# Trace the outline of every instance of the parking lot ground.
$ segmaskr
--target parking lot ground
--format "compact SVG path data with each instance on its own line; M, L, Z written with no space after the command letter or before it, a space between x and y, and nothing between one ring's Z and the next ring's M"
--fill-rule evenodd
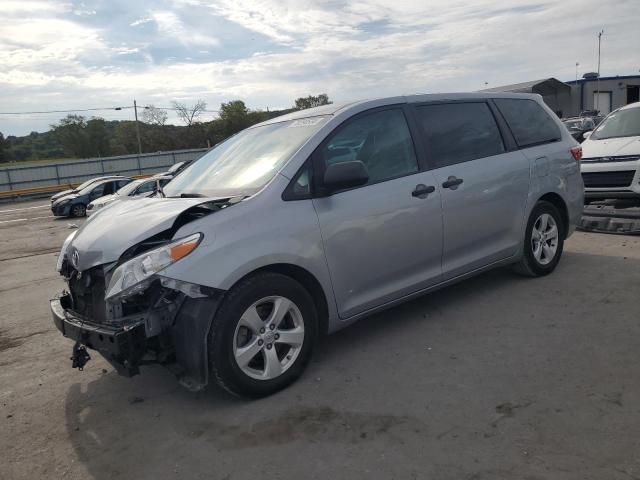
M137 479L373 478L484 479L588 479L627 480L640 478L640 368L638 353L640 334L640 237L577 233L566 243L564 256L554 275L539 279L523 279L502 268L368 318L324 340L306 374L289 389L259 401L238 400L214 388L195 394L181 388L170 373L157 366L144 367L141 376L123 379L95 353L83 372L70 369L71 341L61 337L51 322L47 300L64 286L54 271L56 253L74 220L50 218L46 201L0 205L0 478Z

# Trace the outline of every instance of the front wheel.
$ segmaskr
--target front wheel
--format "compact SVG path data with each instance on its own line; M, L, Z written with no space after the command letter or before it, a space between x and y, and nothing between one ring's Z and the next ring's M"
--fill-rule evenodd
M86 208L84 204L79 203L72 206L70 210L70 216L73 217L82 217L86 215Z
M539 201L532 210L527 225L521 260L515 266L515 271L520 274L532 277L543 276L552 272L557 265L562 254L566 227L558 210L553 204L545 201Z
M252 276L242 281L229 291L214 318L209 338L209 357L211 376L222 387L236 395L250 397L263 397L286 387L301 375L309 361L316 342L318 327L317 315L313 299L304 287L290 277L276 273L264 272Z

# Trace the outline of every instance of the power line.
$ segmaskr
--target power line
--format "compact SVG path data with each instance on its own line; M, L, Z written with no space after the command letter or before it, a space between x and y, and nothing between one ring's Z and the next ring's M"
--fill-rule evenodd
M69 113L87 111L94 111L117 110L130 109L134 106L120 106L118 107L92 108L88 108L68 110L61 110L41 111L19 112L0 112L0 115L12 115L35 114L61 113Z
M83 108L67 110L34 111L20 112L0 112L0 115L24 115L39 114L62 113L69 113L91 111L108 111L115 110L117 111L127 109L132 109L135 107L132 105L130 106L104 107L105 108ZM173 107L161 107L151 106L154 108L160 110L167 110L176 111L180 109ZM201 110L201 112L208 113L219 113L219 110ZM146 109L150 106L140 107L140 108Z

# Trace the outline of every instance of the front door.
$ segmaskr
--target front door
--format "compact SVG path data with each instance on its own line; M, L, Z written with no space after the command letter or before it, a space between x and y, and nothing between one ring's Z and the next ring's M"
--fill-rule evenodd
M396 107L361 114L349 120L327 139L317 153L316 165L320 165L320 170L332 163L361 160L369 171L369 181L366 185L312 200L319 220L327 260L339 313L342 318L347 318L437 283L441 276L442 234L442 218L439 191L435 186L434 176L429 172L420 172L413 142L402 108Z
M441 190L444 228L443 269L444 279L449 279L514 255L520 245L524 214L529 188L530 169L528 160L519 150L507 151L492 111L485 101L432 104L416 107L418 121L425 137L432 171Z

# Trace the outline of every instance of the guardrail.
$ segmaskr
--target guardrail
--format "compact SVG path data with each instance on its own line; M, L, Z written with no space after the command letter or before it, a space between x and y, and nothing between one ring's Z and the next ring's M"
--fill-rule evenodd
M67 189L74 188L81 183L74 183L72 184L63 184L46 186L2 191L0 191L0 199L20 197L29 198L36 198L40 196L43 196ZM136 179L152 176L154 174L147 174L143 175L134 175L129 177Z
M74 184L78 184L97 176L110 175L143 176L161 172L177 162L194 160L205 154L208 148L194 149L100 158L92 159L71 160L60 162L35 165L0 167L0 196L16 196L25 191L36 189L33 193L39 193L68 188Z

